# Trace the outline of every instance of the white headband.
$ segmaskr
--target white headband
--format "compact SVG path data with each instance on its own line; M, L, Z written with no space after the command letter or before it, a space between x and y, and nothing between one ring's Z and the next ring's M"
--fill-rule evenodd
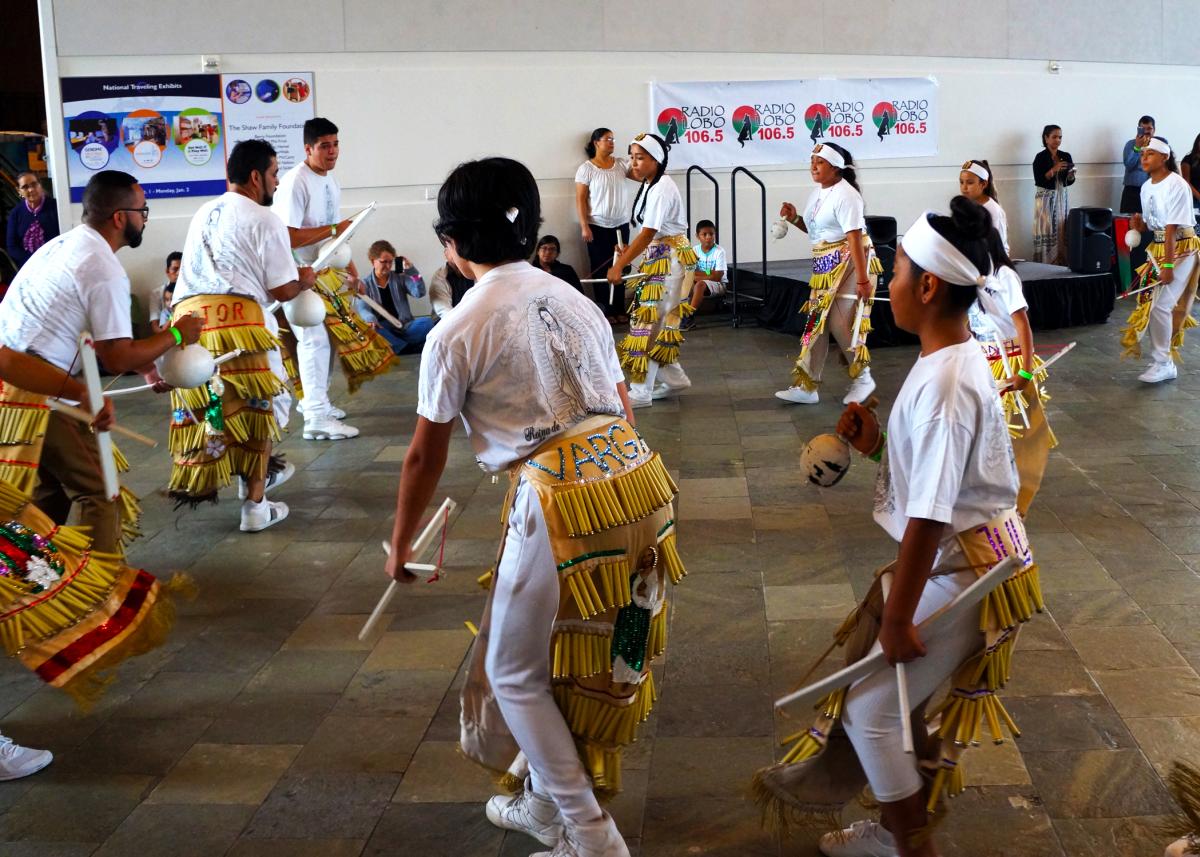
M972 173L984 181L990 181L990 173L985 167L972 161L968 161L963 165L962 169Z
M1154 137L1152 137L1147 143L1145 148L1158 152L1168 157L1170 157L1172 153L1170 146L1164 141Z
M661 164L665 161L666 153L662 144L653 136L649 134L642 134L631 141L630 145L637 145L647 152L657 163Z
M812 156L823 159L836 168L840 170L845 168L846 164L842 155L831 147L820 143L812 152Z
M982 286L987 278L956 248L933 228L929 218L934 213L927 211L919 217L903 236L900 242L909 258L924 270L953 285L964 286Z

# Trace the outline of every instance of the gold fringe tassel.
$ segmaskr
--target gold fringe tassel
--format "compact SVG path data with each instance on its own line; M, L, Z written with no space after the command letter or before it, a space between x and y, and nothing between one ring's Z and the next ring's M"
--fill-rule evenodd
M678 490L659 455L655 452L648 461L635 469L594 482L575 487L561 489L554 492L555 503L571 537L591 535L614 527L626 525L641 519L669 503Z

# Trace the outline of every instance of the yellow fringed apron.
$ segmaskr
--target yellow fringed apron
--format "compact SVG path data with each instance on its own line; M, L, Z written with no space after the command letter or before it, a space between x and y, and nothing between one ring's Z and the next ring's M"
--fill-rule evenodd
M38 481L37 474L50 415L46 396L28 392L6 382L0 381L0 481L20 492L27 500L32 498ZM125 547L141 535L139 525L142 511L139 498L122 485L118 501L121 520L121 543ZM113 448L114 458L119 472L124 473L130 469L128 461L114 443Z
M927 809L936 820L943 796L955 796L965 788L960 758L967 747L980 744L985 724L994 743L1003 743L1005 728L1016 738L1020 732L996 695L1010 678L1012 653L1020 625L1044 610L1039 575L1020 515L1014 507L983 525L957 534L967 567L938 569L934 574L947 574L970 569L980 576L1010 555L1021 557L1023 565L985 599L980 608L981 648L954 671L946 698L927 715L930 722L940 720L927 748L928 758L920 760L921 770L932 782ZM841 688L816 703L817 717L812 726L784 739L783 744L791 746L780 762L756 773L753 783L755 798L764 812L764 821L785 830L792 821L804 825L837 816L845 802L864 788L866 778L839 724L848 688ZM835 634L836 646L844 646L847 665L865 657L877 640L884 602L880 578L891 566L881 569L864 601L848 617Z
M793 384L811 392L817 390L820 383L817 379L822 367L811 366L811 347L815 339L827 334L826 323L840 289L847 278L853 276L854 266L847 238L837 242L819 242L813 246L813 275L810 281L810 296L799 312L808 316L801 338L801 350L793 368ZM861 239L867 260L868 275L871 280L871 297L866 301L858 330L858 347L850 357L849 377L856 378L871 363L866 339L871 330L871 315L878 276L883 273L882 265L875 254L870 240L864 233Z
M1059 444L1046 416L1044 405L1051 399L1045 387L1047 374L1042 368L1044 361L1035 354L1030 388L1023 393L1011 389L1000 396L1020 479L1017 508L1022 516L1026 515L1040 487L1048 461L1049 452ZM994 377L998 382L1007 378L1004 361L994 344L980 342ZM1003 343L1010 367L1019 366L1022 355L1019 344L1013 339ZM1029 424L1027 429L1018 402L1023 405Z
M389 344L354 311L351 299L342 289L344 275L338 269L326 268L319 275L314 289L324 302L326 307L325 326L343 370L350 394L356 392L363 384L388 370L395 356ZM303 390L294 354L289 349L285 352L284 363L294 392L298 398L303 399Z
M634 383L643 383L647 375L649 359L663 365L678 362L680 345L685 340L679 328L682 320L696 311L689 302L698 257L685 235L661 236L648 246L639 269L639 276L629 283L634 289L634 298L630 308L630 331L617 346L621 364ZM679 294L666 295L666 282L674 263L683 267L683 276ZM660 311L660 304L667 309L665 313Z
M1122 357L1141 358L1141 341L1148 327L1154 298L1158 293L1159 278L1151 261L1147 260L1137 271L1130 290L1151 287L1136 296L1137 303L1127 320L1121 336ZM1198 283L1200 279L1200 263L1193 266L1190 278L1173 310L1171 356L1174 361L1181 362L1180 352L1184 341L1185 332L1198 324L1191 314L1191 308L1196 296ZM1181 227L1176 230L1175 241L1175 261L1200 253L1200 240L1194 228ZM1146 250L1160 266L1165 256L1165 232L1156 231L1152 242Z
M660 457L652 452L633 427L620 417L593 417L575 426L570 436L556 436L511 470L511 483L503 513L504 526L519 481L526 480L538 494L560 580L560 601L549 652L554 698L575 740L585 767L598 791L614 793L621 789L621 749L635 740L637 727L649 714L657 697L649 664L665 650L667 626L666 582L678 583L686 573L677 550L672 500L677 490ZM489 631L490 600L470 657L468 678L463 691L463 750L469 757L494 770L504 770L515 756L515 747L492 698L483 667ZM480 581L490 588L491 573Z
M125 566L119 556L92 552L86 533L75 527L58 527L30 503L21 491L0 480L0 640L8 656L14 656L46 683L64 690L85 710L97 702L112 679L111 669L127 658L148 652L162 644L174 622L174 609L169 593L193 595L191 580L179 574L165 585L147 572Z
M172 414L169 433L169 446L174 462L169 485L170 496L180 503L191 504L216 500L219 489L229 484L234 474L245 478L264 477L268 472L271 443L280 436L270 400L285 388L269 365L268 352L280 346L278 340L265 325L262 308L254 299L237 295L196 295L174 303L173 312L175 318L194 312L206 322L199 342L217 357L240 347L245 353L221 365L214 380L198 388L171 390Z

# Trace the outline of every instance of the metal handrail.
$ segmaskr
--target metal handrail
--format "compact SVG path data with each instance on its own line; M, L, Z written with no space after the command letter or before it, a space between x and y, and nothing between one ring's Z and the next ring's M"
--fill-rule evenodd
M747 168L739 166L731 171L731 181L732 257L731 283L733 306L733 327L739 327L741 323L738 282L739 278L738 255L738 240L736 178L739 173L743 173L758 185L760 189L761 221L761 261L763 285L765 291L767 283L768 264L767 259L767 216L766 201L767 191L764 183Z
M692 198L691 181L693 172L699 172L712 183L714 192L714 223L717 234L717 240L720 241L720 225L719 184L717 179L700 165L692 165L687 169L685 179L686 205L686 213L688 228L688 237L692 238Z

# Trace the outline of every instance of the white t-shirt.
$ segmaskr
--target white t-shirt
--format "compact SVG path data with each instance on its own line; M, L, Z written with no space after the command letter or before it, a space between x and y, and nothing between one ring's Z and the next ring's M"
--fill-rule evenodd
M267 207L260 205L242 194L230 191L204 204L192 218L183 247L183 258L174 298L176 304L188 297L201 294L234 294L250 297L265 306L274 300L268 291L298 279L298 270L292 256L286 225Z
M955 534L984 523L1000 512L1016 505L1018 474L1001 405L987 360L973 339L920 357L906 379L892 409L887 428L887 456L877 479L874 518L897 542L902 539L910 519L918 518L944 522L946 526L935 566L956 552L952 543Z
M719 282L724 283L726 279L727 265L726 253L721 245L715 244L706 254L702 251L701 246L698 242L692 247L698 257L698 268L706 273L720 272Z
M844 178L830 188L817 187L810 196L802 216L812 241L837 242L843 240L848 232L858 230L865 231L864 203L861 194L852 187Z
M165 290L169 284L165 283L150 292L148 298L148 305L147 318L149 322L156 322L163 324L165 318L169 318L170 314L170 308L166 305Z
M422 351L417 413L434 422L445 423L460 415L479 461L490 471L499 471L522 459L547 440L593 414L624 415L615 385L624 381L610 327L595 303L561 280L524 262L513 262L490 270L467 292L459 304L433 328Z
M302 160L280 178L271 209L290 228L307 228L332 225L340 222L340 188L330 171L320 176ZM316 259L320 243L294 249L297 257L307 264Z
M109 244L96 230L84 223L44 244L20 269L0 306L0 343L14 350L36 354L57 367L69 371L79 370L76 360L79 334L89 330L97 341L132 338L131 296L129 279Z
M1017 338L1017 329L1012 314L1029 307L1024 295L1022 282L1016 272L1011 267L1003 266L977 290L977 299L968 312L969 326L977 339L990 343L995 336L1003 341Z
M588 160L582 163L575 174L575 183L588 186L589 192L590 223L608 228L616 228L629 222L628 170L629 165L626 159L615 158L613 167L604 170Z
M993 227L999 232L1001 242L1007 255L1009 249L1007 215L997 201L989 197L983 205L990 215Z
M684 206L679 190L671 178L664 174L655 184L642 194L642 198L635 201L632 222L635 229L649 228L655 230L659 238L675 235L685 235L688 230Z
M1189 184L1179 174L1171 172L1157 184L1150 180L1145 181L1141 187L1142 216L1149 228L1156 231L1164 230L1168 224L1184 227L1195 227L1196 221Z

